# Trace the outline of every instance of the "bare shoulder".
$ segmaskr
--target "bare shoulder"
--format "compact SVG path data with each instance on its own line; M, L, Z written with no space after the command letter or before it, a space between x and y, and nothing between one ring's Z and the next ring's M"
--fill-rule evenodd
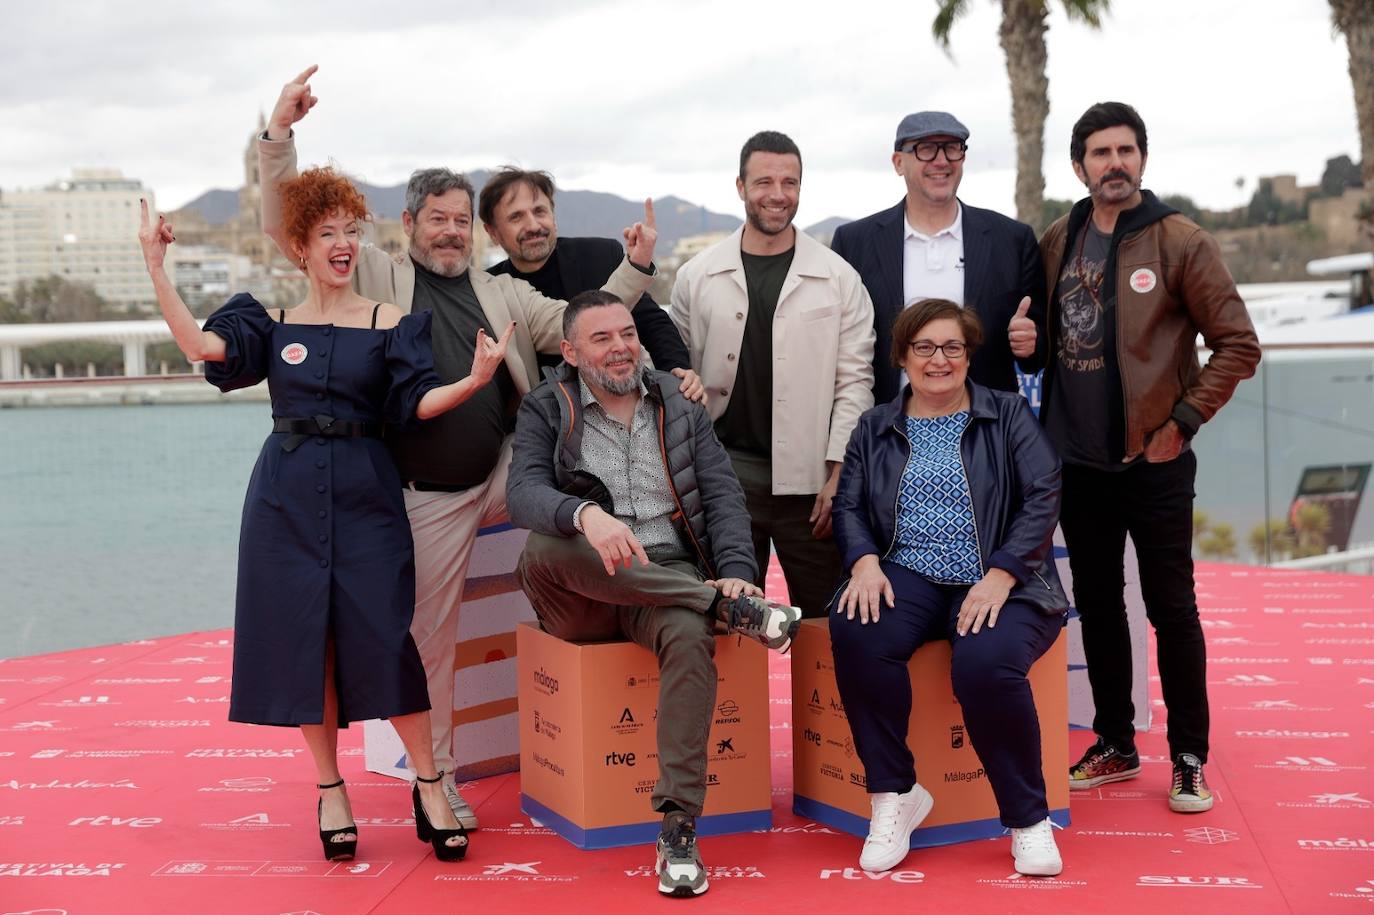
M381 303L377 306L376 323L376 329L389 329L395 327L406 313L397 306L390 303Z

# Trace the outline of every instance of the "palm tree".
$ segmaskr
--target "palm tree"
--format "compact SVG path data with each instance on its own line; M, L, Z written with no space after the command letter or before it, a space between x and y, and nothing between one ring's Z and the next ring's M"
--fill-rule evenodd
M1000 0L1003 13L999 34L1000 43L1005 55L1011 91L1013 125L1017 143L1017 172L1015 198L1018 219L1039 231L1042 226L1044 126L1049 110L1046 34L1048 30L1048 0ZM932 25L933 35L948 53L953 24L969 9L970 0L936 0L938 11ZM1060 0L1070 20L1079 20L1094 28L1101 28L1101 17L1109 8L1110 0ZM1368 0L1346 0L1342 5L1357 6ZM1342 0L1331 0L1334 6Z
M1367 0L1330 0L1334 29L1345 36L1348 50L1348 68L1353 86L1357 119L1361 148L1361 176L1365 191L1366 203L1362 216L1367 228L1374 219L1374 155L1374 5Z

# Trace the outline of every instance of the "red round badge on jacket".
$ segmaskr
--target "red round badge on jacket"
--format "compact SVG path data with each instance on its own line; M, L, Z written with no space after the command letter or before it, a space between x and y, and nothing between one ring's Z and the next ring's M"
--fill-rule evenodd
M1139 293L1149 293L1155 288L1157 281L1156 274L1151 270L1147 268L1139 268L1132 273L1129 279L1130 286L1135 291Z
M300 343L292 343L284 347L280 354L284 362L291 365L298 365L304 362L308 354L308 351L305 345Z

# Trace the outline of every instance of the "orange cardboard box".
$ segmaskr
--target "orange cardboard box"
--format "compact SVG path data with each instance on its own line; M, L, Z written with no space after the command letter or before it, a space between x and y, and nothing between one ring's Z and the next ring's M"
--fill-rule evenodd
M518 687L522 810L582 849L654 842L662 821L650 805L658 774L656 731L659 675L657 659L650 652L630 642L576 643L557 639L527 621L517 627ZM705 807L696 824L699 835L712 835L764 829L772 826L767 659L763 645L735 636L717 636L718 688L708 748L708 788Z
M910 663L913 696L908 741L914 755L918 781L934 796L933 811L911 838L912 849L997 836L1003 831L993 793L967 735L960 706L954 696L950 678L950 643L938 640L920 647ZM805 620L792 650L794 777L794 812L861 837L867 835L871 806L866 790L863 764L858 757L836 684L827 620ZM1032 668L1029 675L1041 728L1042 756L1051 819L1061 826L1069 825L1067 686L1066 636L1062 634Z

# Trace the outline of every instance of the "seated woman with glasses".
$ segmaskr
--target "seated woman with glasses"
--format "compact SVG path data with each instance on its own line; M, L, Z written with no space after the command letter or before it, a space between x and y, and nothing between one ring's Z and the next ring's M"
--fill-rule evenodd
M1011 830L1015 869L1022 874L1055 875L1063 869L1048 817L1038 719L1026 673L1054 642L1063 626L1068 603L1054 568L1051 543L1060 503L1060 461L1022 396L968 382L968 359L983 337L977 313L946 300L926 299L906 308L893 325L891 358L910 382L894 400L863 415L848 446L833 510L835 534L848 577L834 601L830 627L837 682L872 799L872 819L859 864L870 873L892 869L907 856L911 834L932 808L932 796L918 783L907 738L912 701L908 662L922 643L945 638L952 644L952 681L973 746L986 771L1004 825Z

